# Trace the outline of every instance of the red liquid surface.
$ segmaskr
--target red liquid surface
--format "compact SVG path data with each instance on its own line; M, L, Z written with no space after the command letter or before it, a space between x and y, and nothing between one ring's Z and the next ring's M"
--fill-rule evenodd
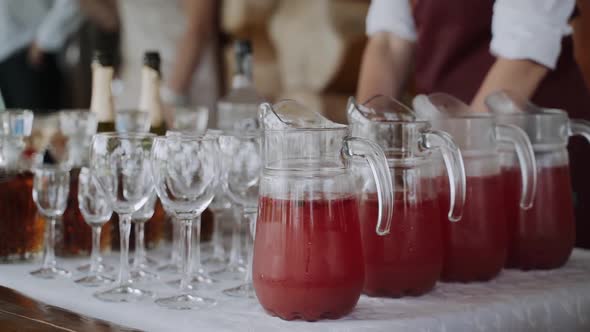
M548 269L557 268L566 263L573 249L575 240L575 228L572 193L570 182L569 169L567 165L541 168L537 172L537 190L532 208L527 210L519 209L517 203L512 203L510 210L516 210L516 217L511 216L508 220L509 230L509 248L506 266L528 270L533 269ZM512 195L517 192L516 197L519 197L520 189L520 174L518 169L508 169L503 171L506 181L505 196ZM510 202L506 202L507 207Z
M498 275L505 263L507 252L506 218L504 206L503 191L503 179L501 174L487 176L468 176L466 180L466 199L462 219L457 222L449 223L446 211L441 212L441 219L445 243L443 271L441 278L444 281L464 282L479 281L487 281ZM449 200L448 186L446 180L442 180L443 185L441 192L441 206L448 206Z
M361 294L364 280L364 268L358 212L357 198L343 198L293 201L262 197L259 201L259 210L254 248L253 273L253 283L259 301L267 312L286 320L301 319L312 321L326 318L333 319L346 315L353 310Z
M400 194L395 198L391 233L385 236L377 236L376 229L378 213L378 201L376 197L369 197L360 202L359 212L362 231L363 249L365 260L365 276L364 293L371 296L377 296L400 297L406 295L414 296L423 294L431 290L440 276L443 263L443 246L441 225L439 221L440 215L438 202L434 199L412 202L406 199Z

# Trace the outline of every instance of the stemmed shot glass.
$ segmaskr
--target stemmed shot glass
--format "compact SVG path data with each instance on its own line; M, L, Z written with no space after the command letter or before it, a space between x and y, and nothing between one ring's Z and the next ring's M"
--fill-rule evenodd
M214 299L198 296L193 291L192 257L192 245L193 220L196 224L196 243L197 263L199 259L198 255L200 219L202 213L212 201L217 187L219 166L215 156L216 150L216 141L213 137L184 134L179 134L156 138L152 151L152 170L156 191L162 203L173 215L180 224L183 241L182 247L183 271L180 283L180 294L170 297L157 299L156 304L172 309L187 309L210 306L216 303Z
M145 225L147 221L151 219L154 213L157 196L154 190L145 205L143 207L132 215L132 221L135 226L135 250L133 262L131 270L131 277L133 281L137 281L157 279L160 277L156 274L148 270L151 266L156 266L157 262L147 256L145 245Z
M248 131L235 132L230 135L222 135L219 139L219 144L222 154L226 155L227 172L225 182L225 191L234 204L240 207L244 218L247 222L246 239L245 238L248 258L244 279L244 284L236 287L224 290L223 293L230 296L246 298L255 298L255 294L252 282L252 266L253 242L256 218L257 214L259 182L262 164L260 147L261 141L261 132L256 130L246 130Z
M59 166L48 166L44 165L34 168L33 194L33 199L37 206L39 212L45 219L45 245L43 259L43 264L41 268L31 272L33 276L46 279L51 279L60 276L70 276L70 272L56 265L54 248L55 244L55 227L56 223L61 217L66 209L70 183L70 173L69 169Z
M149 163L151 155L151 148L155 135L147 133L102 133L94 136L91 152L91 160L98 182L107 195L110 204L119 217L120 245L120 268L116 287L105 291L94 293L95 297L101 300L111 302L131 302L143 300L153 296L152 292L137 288L132 284L129 267L129 241L132 215L145 205L153 191L153 184Z
M100 240L102 227L110 220L112 213L112 208L106 195L95 176L89 168L83 166L80 170L78 181L78 203L80 211L86 222L92 229L92 246L90 263L87 276L77 280L75 282L81 285L91 287L95 287L110 283L115 280L101 273L105 270L102 264L102 259L100 251Z

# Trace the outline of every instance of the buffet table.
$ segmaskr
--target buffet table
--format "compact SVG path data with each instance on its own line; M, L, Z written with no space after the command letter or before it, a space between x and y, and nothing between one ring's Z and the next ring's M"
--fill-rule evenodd
M153 331L273 331L277 330L300 331L537 331L590 331L590 251L576 249L567 265L559 270L526 272L506 270L495 280L487 283L459 284L439 283L434 291L427 295L415 298L389 299L362 297L353 313L343 319L310 323L299 321L288 322L266 315L256 300L244 300L226 297L218 291L237 283L220 283L211 290L203 293L218 299L218 304L210 309L187 311L175 311L163 309L150 302L130 304L126 303L103 303L93 298L92 294L96 289L80 287L68 279L42 280L31 277L28 272L37 267L36 263L0 265L0 285L14 290L41 302L86 316L134 329ZM158 295L171 295L175 291L160 281L152 284ZM60 263L72 271L87 259L61 259ZM117 255L111 255L105 260L116 266ZM4 312L2 297L0 293L0 314Z

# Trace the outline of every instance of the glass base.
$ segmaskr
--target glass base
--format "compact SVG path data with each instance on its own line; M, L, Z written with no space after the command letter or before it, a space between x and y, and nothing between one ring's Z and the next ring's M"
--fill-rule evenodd
M53 279L57 277L69 277L71 276L70 272L62 268L58 267L50 267L46 268L41 268L37 270L30 272L31 275L35 277L46 279Z
M76 280L75 283L87 287L97 287L109 284L115 281L111 278L106 276L100 275L91 275L93 276L89 276Z
M227 264L227 262L228 262L226 258L222 256L211 256L209 257L203 261L203 263L209 270L216 271L223 269Z
M150 281L159 279L159 275L142 268L135 268L131 270L130 274L132 282Z
M100 300L107 302L137 302L146 300L151 298L155 295L152 292L135 288L128 284L125 284L106 291L95 293L94 297Z
M188 285L190 289L196 289L201 286L211 285L219 282L218 281L218 280L211 278L208 274L201 272L193 274L192 278L189 282L189 285ZM180 285L181 281L179 278L178 280L174 280L167 283L170 286L174 288L180 288Z
M158 305L169 309L178 310L188 310L196 308L207 308L215 305L217 303L214 299L187 294L180 295L164 298L157 299L155 302Z
M112 266L101 263L98 266L97 272L99 273L104 272L111 272L115 269ZM90 264L86 264L78 267L77 268L78 271L88 273L90 270Z
M245 284L235 287L223 290L222 292L226 295L228 296L242 298L256 299L256 296L254 288L252 283L248 283L250 284Z
M239 281L244 280L246 272L246 267L237 265L229 265L224 268L220 270L211 273L211 277L217 278L221 280L235 281Z
M145 257L144 262L141 264L139 265L143 268L157 268L160 266L160 262L150 257ZM130 260L130 265L132 265L134 264L134 260Z
M180 264L170 263L163 266L161 266L157 269L159 272L171 274L178 274L182 273L182 269L180 266Z

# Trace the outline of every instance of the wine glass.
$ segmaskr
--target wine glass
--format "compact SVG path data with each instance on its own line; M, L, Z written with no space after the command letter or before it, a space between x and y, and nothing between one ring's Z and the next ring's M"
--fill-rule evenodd
M209 112L208 108L203 106L199 106L194 109L184 108L174 108L174 129L178 131L189 132L196 134L201 134L205 133L209 116Z
M116 287L105 291L94 293L95 297L101 300L111 302L130 302L143 300L153 296L152 292L134 287L130 277L128 253L129 253L129 240L132 216L137 211L148 201L153 189L153 184L149 162L151 155L151 148L155 135L147 133L102 133L94 136L91 151L91 163L101 188L106 192L109 202L114 210L119 216L120 246L120 268Z
M261 132L256 130L246 130L239 132L235 132L229 135L224 135L220 136L219 141L220 150L227 158L226 163L228 168L224 183L225 191L234 204L238 205L241 209L243 217L249 223L245 224L250 228L246 232L246 245L248 258L246 271L244 279L244 284L236 287L224 290L223 293L227 295L236 297L255 298L255 294L252 283L252 267L253 241L258 202L258 191L260 174L262 165L260 148L261 140Z
M128 132L132 132L143 133L149 132L151 123L150 122L150 116L149 112L140 110L127 109L125 110L117 110L115 117L115 123L116 131L120 133Z
M92 244L91 259L87 276L77 280L75 282L81 285L91 287L99 286L113 282L113 279L100 273L106 270L102 264L102 259L100 251L100 240L102 227L110 220L112 213L112 208L109 203L107 196L98 183L98 181L90 169L86 167L82 167L79 174L78 189L78 203L80 211L86 222L92 229Z
M174 216L181 224L181 232L183 239L183 251L182 258L183 274L180 283L180 295L155 300L157 304L170 309L187 309L210 306L217 302L213 299L199 296L192 293L192 245L193 221L196 221L196 237L197 263L198 258L200 219L202 213L213 199L218 180L218 162L215 156L216 150L216 140L212 137L184 134L156 138L152 151L152 170L156 191L162 203Z
M145 223L153 217L157 196L154 190L152 191L148 200L141 209L132 214L132 221L135 226L135 252L131 272L132 281L138 281L156 279L160 278L157 274L149 271L148 268L151 265L156 265L158 263L148 258L146 254L145 243Z
M70 272L56 265L54 249L55 241L55 229L56 221L62 216L66 209L70 183L70 174L68 169L58 166L42 165L34 169L33 198L39 211L45 219L46 223L44 256L43 257L43 264L41 268L30 273L33 276L46 279L51 279L60 276L70 276Z

